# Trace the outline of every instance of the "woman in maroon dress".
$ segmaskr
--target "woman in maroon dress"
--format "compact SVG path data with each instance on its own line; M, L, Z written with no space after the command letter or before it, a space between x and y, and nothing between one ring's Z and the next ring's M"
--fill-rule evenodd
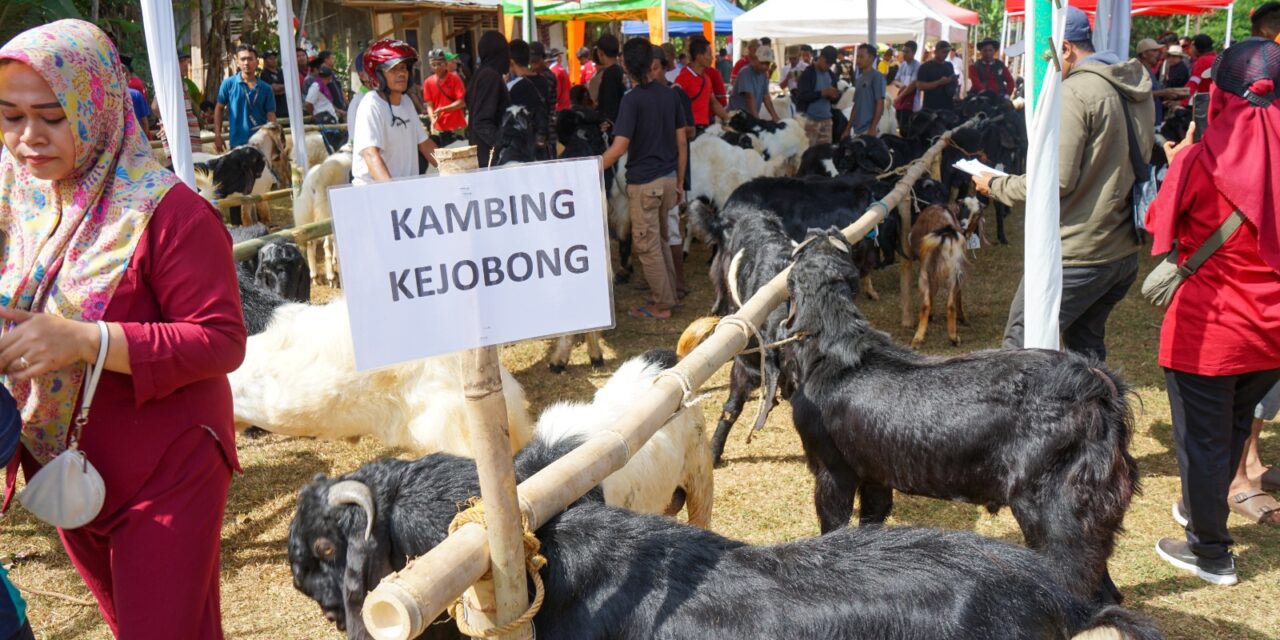
M96 598L107 624L118 638L220 638L219 585L220 528L232 471L238 470L232 425L232 401L226 375L242 362L246 337L228 234L210 205L153 160L128 101L126 76L113 45L102 31L88 22L64 20L26 31L0 49L0 229L5 237L0 286L0 371L23 416L22 445L9 465L5 504L12 495L18 465L29 477L66 447L70 421L80 398L86 363L98 359L98 320L109 328L105 370L78 445L105 480L105 503L95 520L80 528L58 531L71 560Z

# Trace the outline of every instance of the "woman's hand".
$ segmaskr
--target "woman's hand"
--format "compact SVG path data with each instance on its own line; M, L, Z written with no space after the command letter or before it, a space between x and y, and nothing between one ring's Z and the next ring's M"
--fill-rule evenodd
M91 362L96 360L99 343L99 332L95 323L71 320L48 314L0 308L0 319L16 323L16 327L0 337L0 371L20 380L30 379L68 366L78 362Z
M1189 146L1194 143L1194 138L1196 131L1196 125L1193 120L1188 127L1187 132L1182 141L1175 144L1172 140L1164 143L1164 150L1168 163L1171 164L1178 153Z

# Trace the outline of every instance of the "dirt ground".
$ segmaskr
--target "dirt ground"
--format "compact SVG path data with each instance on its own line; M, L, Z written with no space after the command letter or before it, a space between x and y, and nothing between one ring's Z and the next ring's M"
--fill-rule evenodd
M1230 522L1242 584L1233 588L1212 587L1159 561L1152 548L1159 537L1181 535L1168 510L1178 495L1178 470L1172 447L1168 403L1155 359L1161 313L1142 302L1136 288L1111 317L1109 332L1110 365L1123 373L1137 389L1137 429L1132 448L1142 470L1143 493L1134 500L1110 568L1130 607L1154 616L1169 638L1262 640L1280 637L1280 529L1265 529L1233 515ZM317 606L293 588L286 556L286 533L298 489L316 473L341 474L375 458L405 454L368 440L353 444L267 436L238 442L244 474L233 479L222 535L222 609L229 638L307 639L344 637L323 619ZM819 528L812 504L813 485L785 402L771 414L766 429L749 445L745 444L746 426L756 407L754 398L729 441L725 465L715 471L716 499L713 529L725 535L763 545L816 535ZM641 294L625 284L615 290L617 328L605 335L606 368L593 371L582 346L577 347L567 373L555 376L547 370L545 340L504 347L502 360L529 394L533 415L555 400L586 400L622 360L654 347L673 348L681 329L708 309L712 298L706 274L707 252L697 245L686 263L693 294L671 321L644 321L628 318L625 311L641 302ZM1022 264L1021 221L1010 219L1012 245L978 250L964 297L971 325L961 328L962 346L954 349L947 341L944 328L935 323L923 350L930 353L956 353L997 346ZM0 526L0 557L18 585L86 599L89 594L63 554L54 531L16 507ZM979 506L900 496L889 524L967 529L1020 544L1021 536L1007 509L994 517ZM29 613L38 638L109 638L95 608L28 591ZM876 273L875 284L883 299L859 304L876 326L907 342L911 331L900 327L897 266ZM724 367L703 389L709 396L702 406L711 430L725 398L729 367ZM1280 464L1280 439L1272 427L1264 433L1261 449L1265 460ZM319 290L316 299L327 299L333 293ZM1143 274L1154 262L1144 257Z

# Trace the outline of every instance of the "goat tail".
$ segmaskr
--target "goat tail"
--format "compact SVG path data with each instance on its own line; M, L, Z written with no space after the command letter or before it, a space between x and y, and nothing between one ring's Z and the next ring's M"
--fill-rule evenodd
M1118 606L1105 606L1092 613L1082 627L1074 631L1073 640L1163 640L1164 637L1151 619Z
M688 523L705 529L710 529L714 499L713 457L703 430L702 420L698 419L696 437L686 448L685 477L682 483L686 493ZM684 410L688 412L701 412L701 407L695 406Z
M1065 485L1073 488L1073 507L1087 522L1086 526L1108 528L1118 532L1125 513L1134 495L1140 492L1139 470L1129 450L1133 429L1133 413L1129 402L1132 392L1126 382L1113 372L1080 356L1070 355L1068 360L1056 369L1053 383L1055 396L1070 400L1074 408L1074 417L1067 418L1081 438L1081 448L1067 472Z
M717 316L706 316L696 320L688 326L679 338L676 350L677 357L682 358L691 352L711 335L719 324L721 318Z
M695 238L709 246L723 246L726 238L727 232L731 225L720 215L716 208L706 196L698 196L687 208L688 230Z
M213 180L212 171L206 167L194 166L194 178L197 192L206 199L211 201L216 199L216 194L217 186Z

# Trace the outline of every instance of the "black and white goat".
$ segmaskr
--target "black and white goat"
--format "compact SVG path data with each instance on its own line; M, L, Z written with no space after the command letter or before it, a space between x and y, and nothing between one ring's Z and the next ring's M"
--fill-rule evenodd
M537 161L537 133L534 126L534 118L525 107L518 105L508 107L501 120L497 142L493 148L494 157L491 166L515 163L528 163Z
M860 521L882 523L892 508L892 490L983 505L993 512L1009 505L1030 548L1043 552L1062 572L1073 596L1117 603L1122 599L1106 568L1132 496L1139 490L1138 467L1129 451L1132 428L1127 384L1103 365L1068 352L1033 350L984 351L952 358L928 358L892 342L888 335L873 329L854 303L859 274L850 257L851 248L838 232L817 232L801 246L788 279L792 310L785 323L786 335L804 338L783 346L785 367L796 388L789 399L810 470L816 478L815 500L822 532L836 531L849 524L855 492L861 493Z
M310 303L310 271L300 249L294 241L286 238L276 238L263 245L252 258L238 262L238 271L245 277L288 301ZM255 224L228 228L234 245L264 236L268 230L264 224Z
M673 520L605 505L597 489L537 530L547 565L541 570L546 598L533 622L539 637L638 640L785 638L800 640L856 639L1019 640L1030 638L1063 640L1094 629L1123 632L1135 640L1158 640L1162 636L1148 619L1116 606L1101 606L1072 596L1048 560L1033 551L966 532L902 528L843 529L818 538L767 546L752 546ZM384 577L442 542L460 504L480 492L473 462L439 453L415 461L379 460L334 480L319 476L301 491L287 541L294 586L319 603L325 615L353 640L371 638L360 615L366 594ZM517 478L524 479L569 450L563 446L547 447L536 440L516 458ZM455 625L442 615L420 637L435 640L462 638Z

